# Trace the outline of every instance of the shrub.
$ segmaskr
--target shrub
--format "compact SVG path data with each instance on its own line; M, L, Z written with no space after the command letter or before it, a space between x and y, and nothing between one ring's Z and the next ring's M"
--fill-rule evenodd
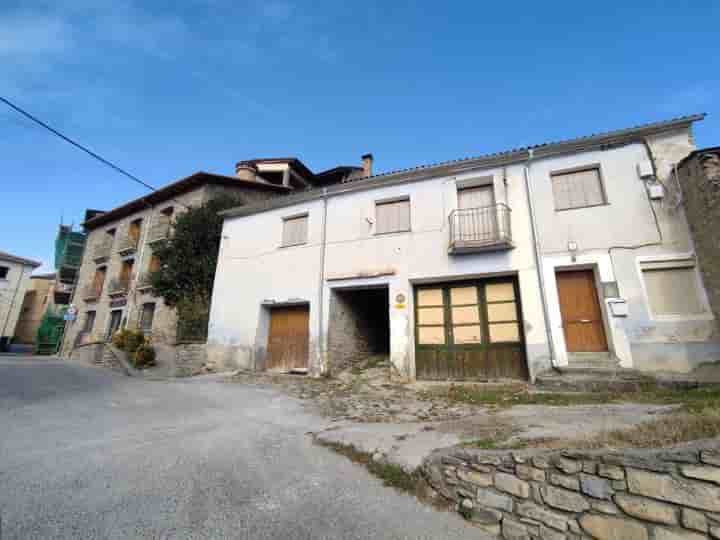
M127 335L128 331L125 329L121 329L115 333L112 337L112 342L114 346L122 350L125 350L127 343Z
M127 330L126 342L124 350L129 353L133 353L146 343L144 335L141 331L137 331Z
M136 368L141 368L153 366L155 365L156 352L152 346L148 344L141 344L136 350L132 356L134 364Z
M116 332L112 339L113 345L122 350L132 354L141 346L145 344L145 339L144 334L140 331L134 331L126 328Z

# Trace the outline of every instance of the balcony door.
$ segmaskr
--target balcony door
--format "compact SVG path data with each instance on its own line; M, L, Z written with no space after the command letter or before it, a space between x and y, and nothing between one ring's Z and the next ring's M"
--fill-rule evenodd
M495 198L493 184L480 186L458 189L458 204L460 220L459 225L462 236L469 235L471 240L492 241L498 238L498 229L497 212L495 206Z

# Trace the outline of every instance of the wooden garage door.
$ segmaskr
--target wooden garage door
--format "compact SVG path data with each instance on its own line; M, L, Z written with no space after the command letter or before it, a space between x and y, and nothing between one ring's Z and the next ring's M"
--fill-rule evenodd
M528 375L525 354L518 286L514 279L498 279L417 287L415 291L416 351L416 375L418 379L447 380L506 378L527 379Z
M607 351L608 349L593 271L588 270L557 272L556 277L567 352L596 352Z
M308 367L309 306L274 307L270 313L270 328L268 342L268 356L267 369L282 371L289 371L295 369L304 369Z

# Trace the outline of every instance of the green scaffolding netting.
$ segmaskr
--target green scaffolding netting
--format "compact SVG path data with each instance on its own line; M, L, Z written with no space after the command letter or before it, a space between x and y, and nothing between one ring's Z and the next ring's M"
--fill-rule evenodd
M36 346L36 353L41 354L53 354L58 350L64 327L64 316L69 306L56 306L48 308L42 320L37 333Z

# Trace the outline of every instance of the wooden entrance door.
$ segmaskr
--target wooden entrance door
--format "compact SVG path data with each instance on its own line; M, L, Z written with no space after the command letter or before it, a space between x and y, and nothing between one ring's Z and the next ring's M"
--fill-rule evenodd
M498 278L488 280L417 287L415 291L416 351L415 360L417 378L441 380L482 380L490 378L512 378L527 379L528 374L525 355L524 340L520 315L519 292L516 281L511 278Z
M267 369L282 371L289 371L295 369L307 369L308 365L309 339L309 306L290 306L273 308L270 313L270 328L268 342L268 354Z
M568 352L602 352L608 349L593 271L588 270L558 272L556 275L566 347Z

